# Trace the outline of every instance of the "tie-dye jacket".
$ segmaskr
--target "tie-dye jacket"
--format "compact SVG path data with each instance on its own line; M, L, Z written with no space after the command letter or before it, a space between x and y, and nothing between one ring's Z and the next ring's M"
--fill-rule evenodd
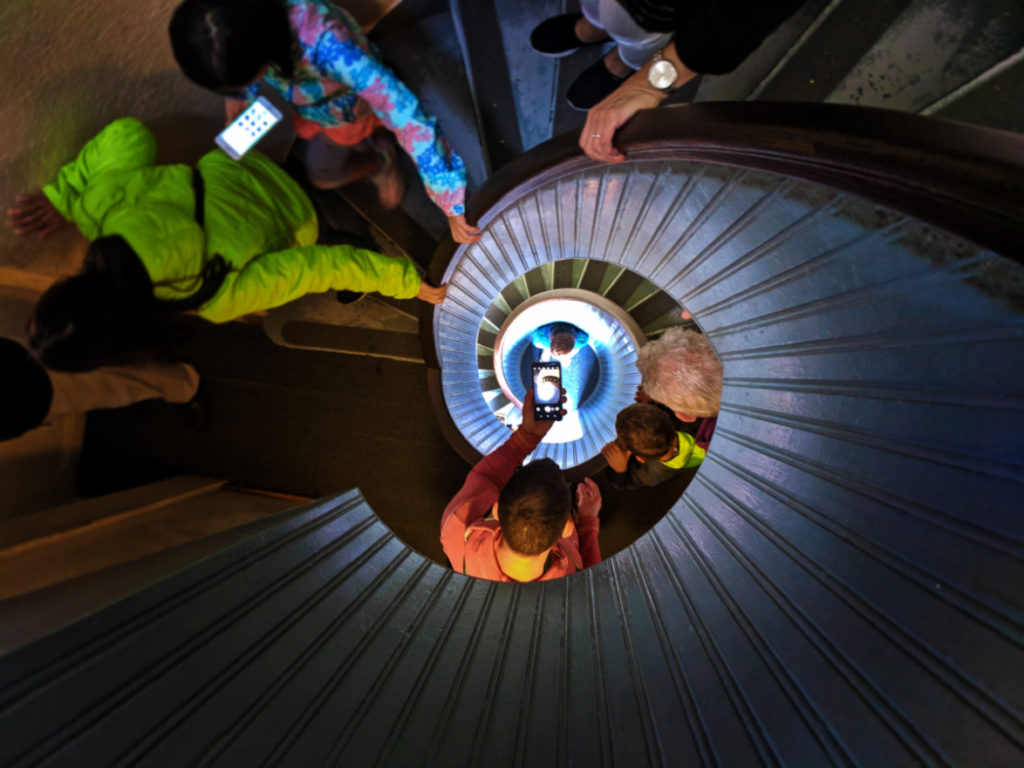
M286 0L292 29L297 38L294 77L285 80L268 68L264 81L276 89L296 110L303 119L329 127L352 123L357 119L356 108L360 98L367 103L414 161L430 198L449 216L463 214L466 182L465 164L443 137L436 119L424 113L417 98L381 61L375 49L350 14L326 0ZM248 90L250 99L256 98L258 87L257 83Z

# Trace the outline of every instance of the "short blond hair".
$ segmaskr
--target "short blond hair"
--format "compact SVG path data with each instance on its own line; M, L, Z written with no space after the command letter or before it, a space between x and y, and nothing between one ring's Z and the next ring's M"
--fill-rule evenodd
M700 417L714 416L719 412L722 386L722 366L705 335L675 326L665 331L661 337L646 344L638 350L637 365L642 377L642 387L652 399L667 406L677 413L691 414Z

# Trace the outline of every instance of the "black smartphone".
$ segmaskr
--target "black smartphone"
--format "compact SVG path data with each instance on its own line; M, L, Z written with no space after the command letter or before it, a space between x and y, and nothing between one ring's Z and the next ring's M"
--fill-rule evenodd
M561 389L561 364L555 360L550 362L532 362L533 398L534 419L538 421L562 420Z

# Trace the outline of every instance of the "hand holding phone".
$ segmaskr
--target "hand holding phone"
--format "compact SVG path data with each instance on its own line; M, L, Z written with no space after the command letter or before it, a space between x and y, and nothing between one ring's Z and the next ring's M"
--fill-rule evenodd
M536 421L559 421L562 417L561 365L557 360L548 362L536 362L532 363L533 399L533 416Z
M520 428L529 433L541 438L544 438L554 425L554 421L537 421L534 417L534 394L532 386L527 392L523 400L522 412L523 420Z
M238 160L247 152L281 120L282 114L265 98L261 96L248 107L226 128L216 138L216 142L233 160Z

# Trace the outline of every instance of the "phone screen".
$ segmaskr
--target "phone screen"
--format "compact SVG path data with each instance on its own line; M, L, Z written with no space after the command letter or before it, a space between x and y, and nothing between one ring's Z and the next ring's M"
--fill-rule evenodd
M248 107L223 131L216 137L216 143L233 159L238 160L258 142L281 118L281 113L265 98L261 97Z
M532 364L534 407L534 420L561 420L561 365L556 361L551 362L536 362Z

